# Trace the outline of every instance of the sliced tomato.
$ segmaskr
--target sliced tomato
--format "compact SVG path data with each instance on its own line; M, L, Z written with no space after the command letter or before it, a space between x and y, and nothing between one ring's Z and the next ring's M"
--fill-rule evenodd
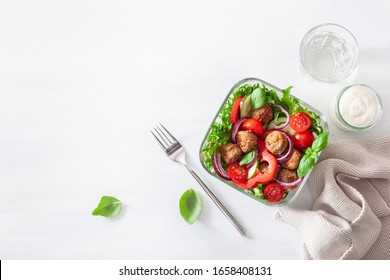
M295 132L292 138L293 143L296 148L302 151L306 150L307 148L312 146L312 144L315 139L315 138L311 131L305 130L307 131L299 132Z
M238 162L232 162L228 167L228 174L233 181L234 182L246 182L247 180L248 174L248 170L246 166L247 165L240 166Z
M264 197L267 201L272 203L279 202L282 198L284 194L284 189L279 183L273 182L275 183L271 183L266 186L263 191Z
M233 125L238 121L239 117L240 106L241 102L244 97L245 96L239 96L234 103L232 107L230 118L231 122Z
M251 189L258 185L259 184L265 184L270 182L275 177L277 172L278 164L276 157L272 154L266 149L265 144L263 140L259 140L258 142L258 146L260 150L259 156L260 162L266 162L268 163L268 167L265 172L260 172L260 170L256 170L256 171L252 178L248 180L245 182L234 182L236 186L237 186L243 189Z
M303 112L298 112L292 116L289 123L292 129L293 129L298 132L301 132L305 131L309 129L312 123L312 121L309 115Z
M245 120L241 127L244 130L249 130L257 134L257 135L261 135L263 132L263 127L262 123L258 120L253 118L248 118L250 119Z

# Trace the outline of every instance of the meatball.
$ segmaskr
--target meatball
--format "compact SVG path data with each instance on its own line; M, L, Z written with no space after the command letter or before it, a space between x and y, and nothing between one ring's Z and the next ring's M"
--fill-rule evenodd
M279 172L278 175L278 180L282 182L289 183L293 182L299 179L296 171L291 170L282 168ZM286 192L287 190L287 192L299 187L299 185L295 185L297 186L285 187L284 188Z
M237 142L242 152L246 153L251 151L257 146L257 142L258 140L256 134L255 134L250 131L239 131L236 136Z
M273 119L273 112L271 107L267 104L265 104L265 105L258 109L249 112L249 116L252 118L258 119L263 125L267 124L269 121Z
M296 171L295 170L291 170L286 168L281 168L278 174L278 180L285 183L291 183L297 180L298 180L298 175Z
M298 176L296 171L291 170L284 168L283 168L279 171L278 176L278 180L285 183L290 183L295 181L298 180Z
M259 169L260 173L264 174L268 173L268 169L269 165L268 162L261 162L259 165Z
M238 144L229 143L221 147L221 154L222 158L226 164L229 164L233 162L239 161L243 155L243 153L240 148Z
M299 150L295 149L294 149L292 154L290 158L290 159L285 162L284 161L281 165L285 168L292 170L294 170L298 168L300 161L303 155Z
M288 145L288 141L285 135L278 131L273 131L269 134L268 134L265 140L265 144L267 149L272 153L276 155L279 155L283 153L286 149Z

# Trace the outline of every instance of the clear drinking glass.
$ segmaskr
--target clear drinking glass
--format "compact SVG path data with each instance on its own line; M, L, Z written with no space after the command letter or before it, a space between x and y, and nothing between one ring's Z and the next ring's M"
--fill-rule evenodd
M356 67L359 55L358 43L352 33L345 28L337 24L329 23L316 26L307 32L301 41L300 50L300 58L302 67L307 74L320 81L327 82L337 82L343 80L349 76Z

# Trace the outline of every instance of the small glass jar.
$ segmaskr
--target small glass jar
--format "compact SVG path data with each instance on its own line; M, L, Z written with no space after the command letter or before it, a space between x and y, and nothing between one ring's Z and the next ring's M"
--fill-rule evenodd
M382 114L382 102L380 97L374 89L364 84L355 84L346 87L338 94L331 104L330 113L330 117L333 123L340 129L346 131L364 131L374 126L379 120Z

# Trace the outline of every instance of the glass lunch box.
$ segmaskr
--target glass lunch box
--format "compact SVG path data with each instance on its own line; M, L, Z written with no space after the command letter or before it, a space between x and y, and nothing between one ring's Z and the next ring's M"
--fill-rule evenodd
M298 187L294 189L289 191L287 196L277 203L271 203L265 200L259 198L253 195L250 191L240 188L236 186L230 181L224 179L218 176L212 167L210 169L206 166L205 161L205 157L203 152L204 148L209 142L208 140L212 125L217 122L221 123L221 111L225 104L234 93L241 85L248 84L252 85L257 83L261 85L264 84L264 86L271 90L275 90L280 98L282 95L281 89L267 82L260 79L254 78L246 78L236 83L231 89L222 103L205 136L201 145L199 154L201 163L204 169L210 174L236 190L266 205L276 207L284 206L290 204L298 195L302 189L310 175L311 171L303 178L303 180ZM292 97L299 100L303 108L306 108L315 113L320 117L321 121L321 125L323 129L323 132L328 132L329 128L326 120L323 114L319 111L295 96L291 94L291 98Z

